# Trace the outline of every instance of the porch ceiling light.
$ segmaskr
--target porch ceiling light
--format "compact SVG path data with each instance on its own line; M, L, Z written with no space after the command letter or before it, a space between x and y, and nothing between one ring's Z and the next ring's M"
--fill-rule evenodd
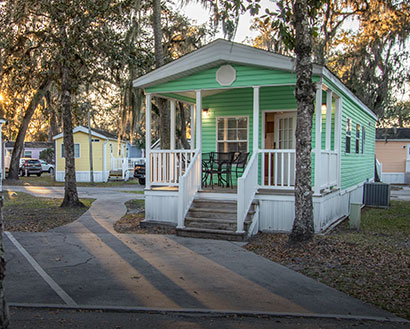
M326 114L327 110L327 105L325 104L324 103L321 107L322 114Z
M230 65L223 65L217 70L216 75L216 81L222 86L230 86L236 79L236 70Z

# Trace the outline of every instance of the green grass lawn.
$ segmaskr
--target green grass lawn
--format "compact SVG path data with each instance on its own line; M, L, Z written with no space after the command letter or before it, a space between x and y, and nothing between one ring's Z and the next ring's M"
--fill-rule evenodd
M4 185L14 185L37 186L64 186L64 182L56 182L53 176L47 173L42 173L41 177L33 176L29 176L19 177L19 180L10 181L6 180L4 181ZM128 185L140 186L137 179L131 179L126 182L120 181L110 181L106 183L93 183L95 184L79 182L78 181L77 186L84 187L120 187L125 185L130 186Z
M292 247L287 244L288 238L287 234L259 234L251 239L249 243L245 248L302 273L361 300L406 318L410 320L410 300L409 296L410 260L410 202L400 201L392 201L390 209L366 208L362 210L360 231L351 230L347 221L343 222L330 234L322 236L316 236L312 242L305 244L302 248Z
M81 216L90 206L95 199L80 199L86 207L76 208L61 208L62 199L35 197L29 194L21 192L4 192L3 217L5 231L43 232L72 222Z

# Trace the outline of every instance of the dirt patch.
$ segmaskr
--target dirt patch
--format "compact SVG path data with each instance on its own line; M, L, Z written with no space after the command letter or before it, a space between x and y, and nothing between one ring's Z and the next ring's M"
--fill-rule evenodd
M54 228L71 223L80 217L83 213L87 211L94 199L80 199L86 207L72 208L61 208L62 199L35 197L26 193L19 192L4 193L3 215L4 227L5 231L38 232L45 232Z
M145 200L141 200L131 200L126 202L125 204L127 207L127 214L114 224L114 228L118 233L139 234L176 234L176 231L174 227L169 227L161 225L155 226L141 227L141 223L145 218Z
M271 260L311 277L363 301L369 303L405 318L410 319L409 279L410 275L410 238L408 232L410 225L410 203L393 202L392 208L387 210L375 209L366 210L362 214L362 227L359 232L350 230L346 221L340 225L331 234L324 236L316 236L312 242L305 244L301 247L293 247L288 245L288 234L272 234L260 233L251 239L245 248Z

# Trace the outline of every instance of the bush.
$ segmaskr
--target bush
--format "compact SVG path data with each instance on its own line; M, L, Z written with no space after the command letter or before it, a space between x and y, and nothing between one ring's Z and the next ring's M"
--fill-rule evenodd
M39 158L42 160L46 161L48 163L54 163L54 153L55 153L53 148L47 148L40 152Z

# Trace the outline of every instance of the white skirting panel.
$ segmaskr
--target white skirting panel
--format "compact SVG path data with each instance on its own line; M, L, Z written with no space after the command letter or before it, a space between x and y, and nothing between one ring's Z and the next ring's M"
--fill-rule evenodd
M94 182L105 182L107 181L109 176L109 172L107 170L106 172L100 171L94 171L93 174L94 178ZM87 171L76 171L76 181L79 182L90 182L90 173ZM59 182L63 182L65 177L65 172L63 171L57 171L55 175L55 179Z
M390 184L401 184L410 183L410 176L409 174L406 182L406 175L407 174L398 172L396 173L383 172L381 178L382 182Z
M336 191L320 197L313 197L314 215L314 227L316 234L324 230L340 218L349 214L350 210L350 202L361 203L363 194L363 185L362 185L348 191ZM272 195L258 195L256 200L259 200L260 209L259 226L259 231L291 232L294 219L294 196Z
M259 195L257 195L257 200L259 200L259 207L260 211L259 216L259 231L265 231L290 232L292 228L294 216L294 197L292 196Z
M145 191L145 221L153 221L168 222L177 224L178 212L178 192L157 191Z

